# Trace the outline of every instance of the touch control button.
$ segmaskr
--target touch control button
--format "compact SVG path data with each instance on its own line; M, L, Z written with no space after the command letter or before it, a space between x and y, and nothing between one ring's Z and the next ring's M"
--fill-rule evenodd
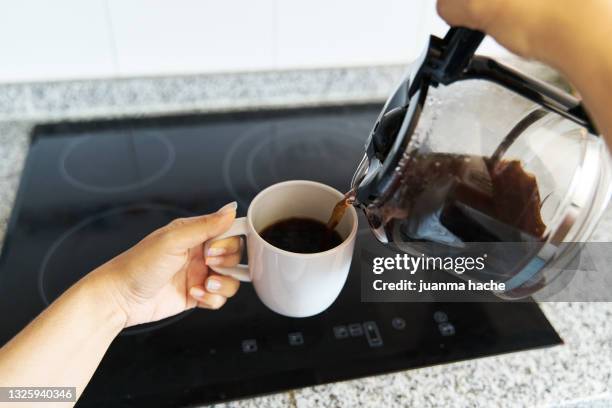
M243 353L252 353L257 351L258 349L257 343L255 339L247 339L242 341L242 349Z
M353 323L355 324L350 324L348 327L351 337L358 337L363 336L363 329L362 325L358 323Z
M391 323L393 328L397 330L401 330L405 329L406 325L406 321L402 318L400 317L396 317L392 319Z
M446 313L442 311L437 311L433 314L433 318L436 323L441 323L446 322L448 321L448 317Z
M368 343L370 347L379 347L383 345L383 341L378 328L374 321L368 321L363 323L363 325Z
M301 332L295 332L293 333L289 333L288 336L288 340L290 345L293 346L299 346L304 344L304 341L303 336Z
M335 326L333 329L334 334L335 338L339 339L343 339L348 337L349 336L349 332L346 326L342 325L340 326Z
M451 323L447 322L443 322L438 325L439 331L441 335L446 337L449 336L453 336L455 333L455 328Z

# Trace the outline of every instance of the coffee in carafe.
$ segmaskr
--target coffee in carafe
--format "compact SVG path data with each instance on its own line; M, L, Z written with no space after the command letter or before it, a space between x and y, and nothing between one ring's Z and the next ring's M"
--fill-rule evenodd
M542 203L535 177L524 169L519 160L506 160L494 161L483 156L442 153L417 154L407 165L400 184L392 198L385 203L369 205L365 212L374 228L384 228L389 236L400 237L402 242L425 241L449 244L463 242L491 242L537 240L543 238L546 228L539 211Z

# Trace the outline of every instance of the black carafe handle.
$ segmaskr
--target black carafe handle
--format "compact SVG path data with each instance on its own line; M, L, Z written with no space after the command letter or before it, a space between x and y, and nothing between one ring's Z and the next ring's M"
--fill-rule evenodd
M425 69L435 83L448 84L460 78L486 35L482 32L461 27L451 27L442 40L432 36L432 43L430 47L431 54Z

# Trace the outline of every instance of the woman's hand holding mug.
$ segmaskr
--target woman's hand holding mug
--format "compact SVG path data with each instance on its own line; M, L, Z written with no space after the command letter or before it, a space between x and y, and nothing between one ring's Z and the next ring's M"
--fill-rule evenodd
M327 251L308 254L289 252L272 246L259 235L260 231L274 222L291 217L306 217L326 222L334 205L345 196L327 185L309 181L288 181L271 186L258 194L252 202L245 218L235 219L237 203L230 203L214 214L178 219L150 234L136 245L95 270L83 279L101 288L113 302L126 327L156 321L195 307L218 309L238 291L239 280L252 282L257 293L264 304L277 313L293 317L303 317L318 314L330 306L342 290L350 268L357 229L357 213L351 206L337 228L342 240L341 244ZM237 265L241 256L241 235L245 235L247 241L249 265Z
M224 305L227 299L235 294L239 287L239 282L234 278L213 273L208 266L231 267L239 262L241 248L240 239L236 237L215 241L208 249L208 253L204 254L204 243L226 231L234 222L237 204L233 202L225 206L215 213L207 215L178 219L148 235L136 245L98 268L84 278L95 285L99 285L115 305L118 313L125 321L125 327L159 320L195 307L217 309Z

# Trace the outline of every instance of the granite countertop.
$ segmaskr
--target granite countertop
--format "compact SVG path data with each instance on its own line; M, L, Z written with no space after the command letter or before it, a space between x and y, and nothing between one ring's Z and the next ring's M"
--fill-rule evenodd
M560 346L425 368L302 389L280 394L220 405L236 407L279 406L297 407L408 406L485 406L612 407L612 303L577 303L544 303L540 306L566 343ZM35 123L69 119L84 119L102 117L149 116L179 112L196 112L298 105L317 105L361 101L382 101L402 74L404 67L384 67L208 75L166 78L153 78L0 85L0 245L3 238L28 145L29 132ZM598 241L612 241L612 208L608 208L594 236ZM554 75L544 67L528 64L528 68L533 74L554 79Z

